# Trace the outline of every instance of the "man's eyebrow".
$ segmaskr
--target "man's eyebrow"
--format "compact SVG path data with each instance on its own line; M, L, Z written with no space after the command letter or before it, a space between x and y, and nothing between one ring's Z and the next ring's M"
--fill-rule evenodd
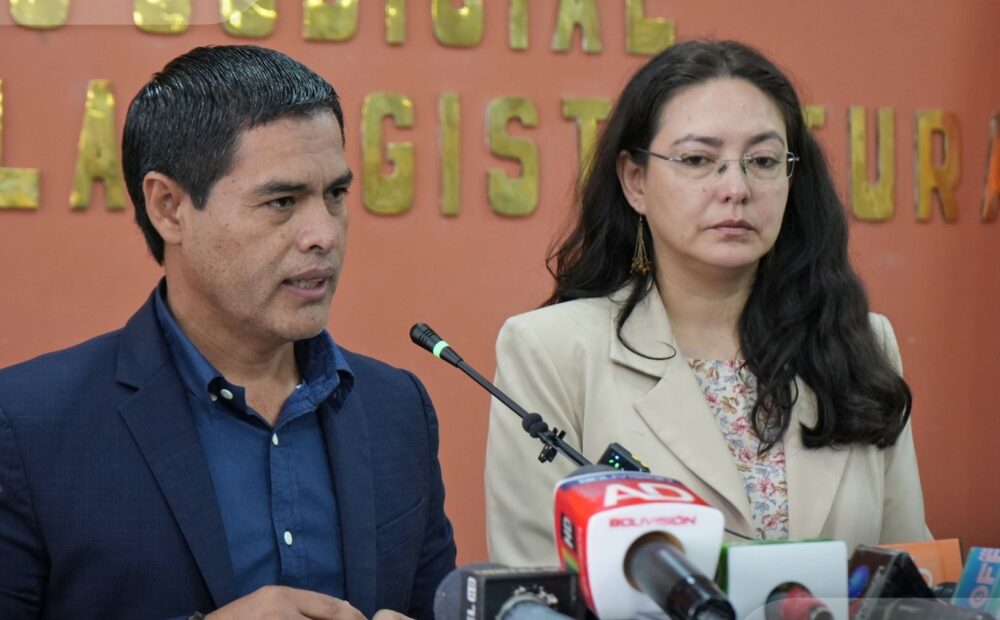
M278 180L271 180L256 187L250 192L252 196L262 197L271 196L277 194L295 194L304 192L307 188L307 184Z
M309 189L308 185L304 183L287 181L276 179L264 183L256 187L250 192L252 196L259 197L263 197L272 196L278 194L300 194L305 192ZM326 189L348 186L353 180L353 172L348 171L333 180Z
M332 182L328 185L328 189L331 188L345 187L350 185L353 181L354 176L352 171L348 170L343 174L338 177Z

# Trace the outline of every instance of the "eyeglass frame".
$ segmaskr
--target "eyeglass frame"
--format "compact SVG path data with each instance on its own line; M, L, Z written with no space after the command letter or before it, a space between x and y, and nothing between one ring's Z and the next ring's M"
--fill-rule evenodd
M741 168L748 179L753 178L757 180L769 181L775 181L782 178L786 180L790 179L794 173L795 163L801 161L800 157L790 151L786 151L786 158L785 162L788 167L788 173L783 177L779 175L773 179L759 179L750 175L748 171L749 161L755 158L749 154L737 159L718 159L715 163L722 165L715 171L720 174L724 173L730 163L739 162ZM679 163L684 162L684 157L680 156L670 156L654 152L647 149L635 147L631 151L655 157L662 160ZM703 180L709 178L710 174L698 179Z

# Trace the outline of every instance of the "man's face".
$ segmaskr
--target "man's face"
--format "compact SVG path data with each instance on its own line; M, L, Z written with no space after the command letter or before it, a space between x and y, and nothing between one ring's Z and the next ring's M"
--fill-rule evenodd
M194 209L188 200L177 210L181 225L181 239L168 256L168 298L182 325L212 339L227 339L252 347L270 347L320 334L328 322L330 304L343 263L348 219L345 198L352 177L344 156L343 137L334 114L324 111L305 117L284 117L241 133L230 172L216 181L202 209Z

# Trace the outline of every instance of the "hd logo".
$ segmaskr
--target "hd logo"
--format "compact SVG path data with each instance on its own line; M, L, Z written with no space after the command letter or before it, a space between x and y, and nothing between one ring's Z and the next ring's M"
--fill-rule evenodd
M564 544L567 548L573 551L576 551L575 544L575 530L572 522L564 513L560 518L561 526L561 537Z

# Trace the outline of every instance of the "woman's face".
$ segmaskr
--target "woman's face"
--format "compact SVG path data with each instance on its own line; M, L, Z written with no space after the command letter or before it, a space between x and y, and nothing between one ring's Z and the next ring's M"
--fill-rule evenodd
M734 78L718 78L681 90L661 109L659 129L649 147L650 152L676 159L672 162L650 155L645 167L636 164L625 152L619 156L618 175L626 196L633 208L647 219L654 243L659 274L682 272L709 276L750 274L774 244L779 232L788 196L786 127L778 107L751 82ZM749 157L747 173L740 158Z

